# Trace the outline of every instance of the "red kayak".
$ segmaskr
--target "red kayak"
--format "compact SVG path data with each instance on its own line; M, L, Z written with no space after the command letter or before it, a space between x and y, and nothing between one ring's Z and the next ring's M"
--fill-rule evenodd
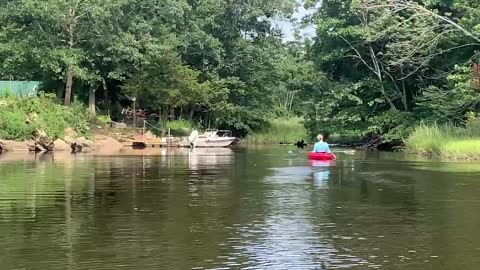
M317 153L309 152L308 154L308 158L312 160L334 160L335 158L333 154L331 153L327 153L323 152L321 153Z

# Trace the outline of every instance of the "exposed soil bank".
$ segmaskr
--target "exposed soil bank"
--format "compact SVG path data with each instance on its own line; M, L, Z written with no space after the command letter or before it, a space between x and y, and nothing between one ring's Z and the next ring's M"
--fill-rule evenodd
M92 152L96 152L104 154L115 153L121 151L125 146L113 137L97 135L93 141L89 140L84 137L80 137L75 139L72 139L65 135L65 140L59 139L55 140L48 149L43 148L34 141L27 141L19 142L8 140L0 140L0 153L5 152L22 152L26 153L31 152L72 152L76 153L81 152L87 153Z

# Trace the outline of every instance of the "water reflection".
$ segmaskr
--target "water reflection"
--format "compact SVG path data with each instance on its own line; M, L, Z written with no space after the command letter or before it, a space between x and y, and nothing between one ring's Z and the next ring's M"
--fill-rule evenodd
M313 178L315 186L319 187L323 187L327 185L330 177L330 167L334 166L336 165L336 161L332 160L309 160L309 165L313 167L318 169L313 174Z
M226 148L215 148L211 149L205 148L195 148L188 151L190 169L195 170L201 168L214 168L219 166L224 165L232 164L234 156L233 150Z
M330 231L335 229L336 225L328 215L328 192L317 193L318 189L312 189L310 183L312 176L315 183L317 175L322 174L320 181L328 181L329 169L337 164L332 161L322 161L320 162L310 162L308 166L297 166L301 164L292 164L288 167L272 168L273 174L264 179L270 186L269 192L265 195L266 203L269 207L266 217L261 226L251 225L244 229L241 235L243 239L256 234L256 237L244 244L243 248L249 255L256 269L327 269L352 268L361 266L377 268L374 264L370 264L368 260L338 249L335 244L335 240Z
M121 156L50 155L26 156L0 155L0 269L265 269L410 269L417 270L458 269L475 270L479 266L480 216L472 214L480 210L478 174L450 170L441 171L429 170L420 167L445 167L445 163L420 163L391 158L385 160L376 153L359 152L354 156L341 156L337 162L307 162L304 153L288 154L288 148L265 148L234 149L197 149L149 149L145 152L127 151Z

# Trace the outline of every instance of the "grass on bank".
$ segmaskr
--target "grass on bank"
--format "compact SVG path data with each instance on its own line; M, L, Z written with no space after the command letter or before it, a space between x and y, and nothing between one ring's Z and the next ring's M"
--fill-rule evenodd
M308 143L309 139L307 131L302 123L301 118L279 118L271 121L269 126L262 130L248 135L245 141L249 144L270 144L291 143L295 143L298 141L303 140Z
M466 125L466 128L449 125L421 125L416 128L406 141L407 150L414 153L430 155L435 155L446 158L457 159L480 159L480 121L476 120Z

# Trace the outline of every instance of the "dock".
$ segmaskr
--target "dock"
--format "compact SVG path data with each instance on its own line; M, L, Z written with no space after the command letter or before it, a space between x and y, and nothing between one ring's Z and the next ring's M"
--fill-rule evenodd
M131 147L136 149L153 148L187 148L191 147L189 143L188 142L184 142L178 139L167 139L167 140L159 138L155 138L151 139L134 139L126 142L125 146Z

